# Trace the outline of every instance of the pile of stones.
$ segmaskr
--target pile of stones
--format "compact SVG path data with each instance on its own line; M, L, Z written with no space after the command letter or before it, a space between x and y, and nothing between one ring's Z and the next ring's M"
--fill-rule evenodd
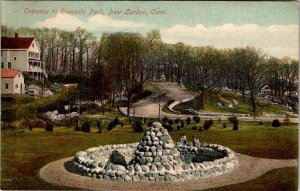
M238 165L238 160L234 153L229 149L220 145L204 143L197 147L178 145L174 143L167 130L163 128L160 123L156 122L145 132L144 136L139 143L101 146L78 152L74 158L73 162L76 172L81 175L88 176L100 179L120 181L154 181L158 182L163 181L176 181L180 180L202 178L216 176L234 170ZM200 155L206 152L214 152L219 153L218 157L214 159L200 162L196 160L183 160L188 156L202 159ZM120 161L114 160L111 158L120 159ZM116 154L116 158L111 156Z
M61 125L67 122L71 119L72 120L76 119L79 115L77 112L73 112L66 114L61 114L56 110L52 111L48 111L44 114L44 118L53 122L54 124Z

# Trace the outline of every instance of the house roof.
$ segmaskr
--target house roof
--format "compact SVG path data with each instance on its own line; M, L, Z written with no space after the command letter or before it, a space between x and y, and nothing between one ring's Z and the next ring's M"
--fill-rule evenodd
M3 69L5 70L1 70L1 78L14 78L20 71L21 70L13 69Z
M28 49L31 45L34 39L33 37L1 37L1 49Z

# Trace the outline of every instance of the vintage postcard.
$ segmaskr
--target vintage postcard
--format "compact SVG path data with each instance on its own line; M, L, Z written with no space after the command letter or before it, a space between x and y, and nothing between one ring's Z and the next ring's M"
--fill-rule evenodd
M160 190L256 190L289 191L298 190L298 165L299 59L299 3L295 1L284 2L270 1L237 2L229 1L1 1L1 190L8 190Z

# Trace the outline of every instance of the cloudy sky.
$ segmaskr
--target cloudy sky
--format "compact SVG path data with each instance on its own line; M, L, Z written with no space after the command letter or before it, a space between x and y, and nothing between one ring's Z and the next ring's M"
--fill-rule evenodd
M175 43L180 41L195 46L204 46L211 45L218 48L230 48L244 46L254 46L262 49L270 55L278 57L289 56L298 59L299 55L299 5L294 2L145 2L90 2L70 1L66 2L60 1L49 2L45 1L37 2L39 1L2 1L2 11L1 15L2 23L12 27L19 27L23 26L32 27L39 27L58 28L71 31L79 26L88 30L98 37L104 32L112 32L121 31L138 32L143 34L153 29L157 29L161 31L163 41L167 43ZM146 12L146 14L124 14L128 8L133 11L137 10ZM36 14L32 12L37 10L50 11L46 14ZM111 9L117 12L120 11L120 14L108 15ZM166 14L151 14L158 10ZM97 10L100 14L91 13L91 9ZM55 10L58 12L51 12Z

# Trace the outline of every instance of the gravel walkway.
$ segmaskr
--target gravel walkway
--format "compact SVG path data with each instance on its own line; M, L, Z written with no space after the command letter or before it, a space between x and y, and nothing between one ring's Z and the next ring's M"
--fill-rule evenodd
M47 182L58 185L81 189L104 190L168 190L198 190L211 188L240 183L257 178L270 170L278 168L297 166L297 159L287 160L282 160L258 158L242 154L237 154L240 164L239 168L231 172L217 177L194 180L188 180L177 182L161 182L157 183L149 182L122 182L101 180L84 176L82 176L72 173L72 169L68 167L72 158L72 157L59 160L48 164L41 169L39 173L40 178ZM65 169L66 167L70 170L69 171Z

